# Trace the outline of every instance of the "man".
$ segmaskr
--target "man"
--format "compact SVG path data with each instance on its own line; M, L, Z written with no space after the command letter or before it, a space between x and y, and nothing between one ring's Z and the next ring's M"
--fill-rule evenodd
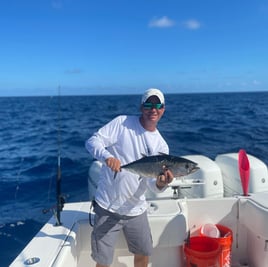
M94 226L91 238L92 254L93 259L97 262L96 267L106 267L112 264L115 244L118 233L122 229L126 238L129 250L134 254L134 267L144 267L148 266L149 257L152 252L152 239L146 211L147 207L145 196L145 191L148 188L156 192L162 191L167 187L165 186L173 180L173 174L168 170L164 170L159 175L157 179L153 178L149 179L144 177L141 178L136 175L124 170L120 171L120 166L134 161L139 159L144 155L149 156L161 153L169 154L169 149L167 144L157 129L157 125L165 110L165 101L163 93L160 90L151 88L143 94L140 108L141 112L141 116L130 116L122 115L117 117L101 128L91 137L86 141L86 148L93 157L104 163L101 172L95 197L96 204L94 209L96 214ZM118 172L114 179L115 172Z

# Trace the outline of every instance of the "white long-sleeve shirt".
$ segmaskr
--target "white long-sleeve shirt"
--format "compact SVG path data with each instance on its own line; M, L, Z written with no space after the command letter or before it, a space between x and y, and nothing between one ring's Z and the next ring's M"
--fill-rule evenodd
M86 148L93 157L104 163L107 158L112 157L119 159L122 165L138 160L144 156L156 155L160 153L169 153L169 149L167 144L157 129L152 132L144 129L140 123L138 116L121 116L117 117L101 128L91 137L86 142ZM103 164L96 192L95 199L100 206L110 211L123 215L133 216L141 214L146 210L147 206L144 193L148 187L155 192L161 191L156 186L156 178L142 178L125 170L118 173L114 179L114 172L104 164Z

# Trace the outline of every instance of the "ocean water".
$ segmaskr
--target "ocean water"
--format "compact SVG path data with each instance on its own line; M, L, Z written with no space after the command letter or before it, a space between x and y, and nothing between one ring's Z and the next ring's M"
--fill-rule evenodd
M139 114L139 108L140 96L135 95L121 96L83 96L39 97L10 97L0 98L0 193L0 267L7 267L17 255L42 226L52 215L51 209L55 206L57 167L57 158L59 152L61 157L62 183L62 191L67 202L88 200L87 183L88 169L92 160L84 147L85 140L104 124L116 116L122 114ZM158 127L170 147L170 153L176 155L202 154L213 159L219 154L233 152L238 152L241 148L268 164L268 92L257 93L229 93L207 94L174 94L166 95L166 111ZM45 215L42 210L49 210Z

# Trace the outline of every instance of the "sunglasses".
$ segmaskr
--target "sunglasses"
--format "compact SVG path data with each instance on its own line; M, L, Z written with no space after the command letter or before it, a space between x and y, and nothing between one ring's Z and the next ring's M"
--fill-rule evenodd
M158 103L157 104L151 103L145 103L147 102L143 103L143 108L147 110L153 109L154 108L158 110L164 108L164 104Z

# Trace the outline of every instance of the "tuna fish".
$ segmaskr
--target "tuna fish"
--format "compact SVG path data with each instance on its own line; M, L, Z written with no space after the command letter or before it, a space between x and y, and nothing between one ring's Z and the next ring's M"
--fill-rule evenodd
M124 169L140 176L141 177L153 177L157 178L165 169L169 169L173 173L174 177L186 176L198 170L197 163L196 163L185 158L164 154L153 156L146 156L138 160L125 165L121 166L121 169Z

